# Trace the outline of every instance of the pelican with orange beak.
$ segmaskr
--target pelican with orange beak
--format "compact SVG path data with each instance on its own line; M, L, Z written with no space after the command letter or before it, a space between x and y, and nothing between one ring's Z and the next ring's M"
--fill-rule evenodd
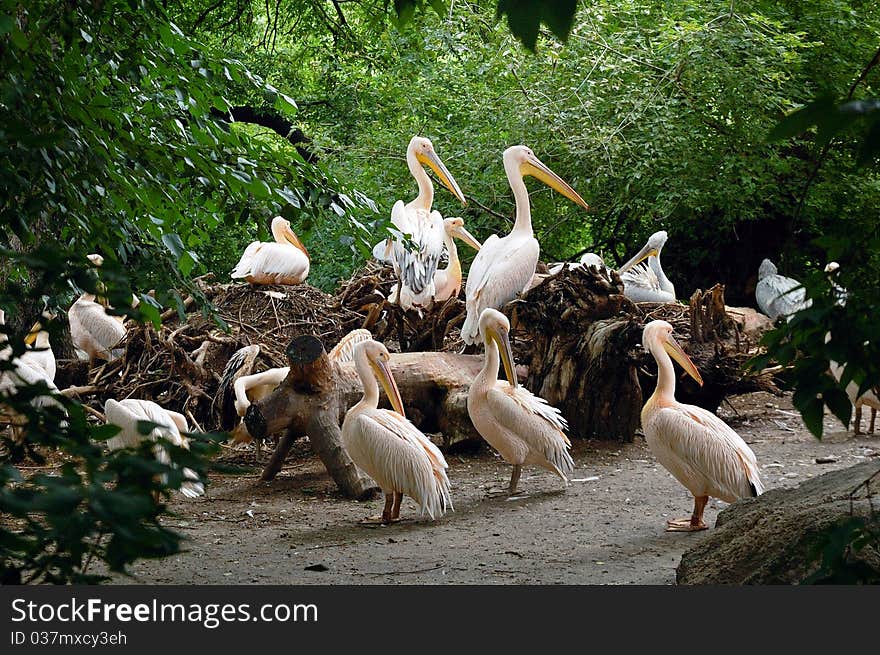
M406 204L400 199L392 207L391 222L410 242L409 248L402 238L389 238L374 246L373 253L377 259L390 262L401 281L398 302L405 309L428 307L434 299L435 291L434 277L444 246L445 233L443 218L439 212L432 209L434 193L433 185L423 166L428 166L434 171L438 178L462 204L466 206L466 200L458 185L437 154L430 140L419 136L414 136L408 145L406 159L410 172L418 184L419 192L415 199Z
M516 215L513 230L506 236L501 238L493 234L485 242L471 265L466 285L466 298L467 314L461 332L465 344L479 343L482 339L478 322L485 308L499 309L526 289L533 279L541 248L533 234L529 197L523 178L527 175L535 177L585 209L590 208L579 194L535 156L531 149L522 145L510 146L503 154L504 168L516 202Z
M568 477L575 467L569 452L570 442L565 433L567 423L558 409L518 384L509 337L510 323L506 316L493 308L485 308L481 314L479 326L486 350L484 367L471 384L467 400L468 413L474 426L480 434L505 460L514 466L507 494L515 494L523 465L537 465L558 475L567 485ZM499 359L508 381L498 380Z
M291 228L289 222L280 216L276 216L270 225L275 242L251 242L232 272L231 277L244 279L251 284L260 285L278 284L283 285L294 285L302 283L308 275L310 266L310 257L308 251Z
M643 346L657 360L658 376L655 391L645 404L641 413L641 421L647 443L655 458L694 495L694 508L692 517L667 521L667 531L695 531L708 529L703 520L704 510L710 496L732 503L738 499L757 496L765 490L760 478L755 454L737 433L713 413L697 406L679 403L675 398L676 378L672 362L673 358L701 386L703 382L700 374L688 356L672 335L673 328L667 321L655 320L646 325L643 332Z
M364 523L391 523L399 520L401 502L404 495L409 495L419 504L420 514L433 520L440 517L448 509L452 509L449 480L446 473L448 466L440 450L406 418L399 391L389 366L390 355L384 345L369 339L354 346L354 362L364 390L363 398L346 413L342 427L342 439L344 447L356 465L374 479L385 495L385 504L382 516L365 519ZM379 381L394 410L378 409Z

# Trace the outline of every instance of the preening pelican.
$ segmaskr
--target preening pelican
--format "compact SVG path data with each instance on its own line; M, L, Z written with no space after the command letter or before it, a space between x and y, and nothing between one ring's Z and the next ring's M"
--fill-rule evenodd
M435 272L433 279L434 293L428 305L432 302L442 303L452 297L457 297L461 287L462 279L462 269L454 239L459 238L479 252L481 246L480 242L465 229L463 219L459 217L451 217L443 220L444 229L443 238L444 244L448 252L448 263L445 269L438 268ZM394 285L388 299L391 303L398 303L398 285Z
M665 321L653 320L645 326L643 334L643 347L654 356L658 366L657 387L642 409L641 422L648 446L658 461L694 495L694 510L690 518L667 521L667 531L691 531L702 530L708 527L701 519L710 495L730 503L741 498L756 496L763 492L756 458L753 452L738 434L717 416L702 408L677 402L675 398L676 378L672 362L673 357L689 375L702 385L702 378L693 363L672 335L672 326Z
M484 367L471 384L468 395L467 406L472 423L480 434L513 468L508 493L515 494L523 465L536 465L555 473L566 483L575 466L569 453L570 443L564 432L568 428L565 419L557 409L518 384L509 338L510 321L500 312L490 307L482 311L479 327L486 351ZM498 380L499 358L504 367L508 382Z
M271 368L259 373L251 374L261 346L255 344L240 348L228 361L219 385L217 397L222 399L221 426L225 431L231 429L235 421L234 414L239 419L243 418L251 404L269 395L288 375L290 367ZM331 362L341 363L353 360L354 347L359 343L372 339L372 334L366 329L355 329L344 336L327 355ZM244 427L243 422L239 424L232 433L234 442L246 442L251 440L251 436ZM230 411L230 406L234 407L234 412Z
M414 249L409 251L401 240L388 238L376 245L373 250L374 256L383 261L390 261L401 281L401 291L396 299L404 309L427 307L435 296L434 277L444 245L445 230L442 216L436 210L432 211L433 195L433 185L422 165L426 165L432 168L442 183L465 205L466 200L458 185L436 153L430 139L414 136L408 145L406 159L409 170L417 182L419 189L417 197L408 203L398 200L392 208L391 222L403 235L408 235Z
M624 295L636 302L675 302L676 298L674 285L664 274L660 261L660 253L668 238L666 231L658 231L651 235L643 248L620 268L618 272L624 285ZM647 258L647 264L638 265Z
M272 220L271 229L275 242L253 242L249 244L241 258L231 273L232 279L241 278L252 284L268 284L295 285L304 281L308 275L310 266L310 255L290 226L289 222L279 215Z
M72 341L75 347L85 354L91 365L98 359L110 361L120 356L123 351L115 348L126 335L123 316L112 316L108 314L105 307L94 294L84 293L68 309L68 318ZM96 268L103 264L103 257L97 254L87 256ZM138 299L133 297L133 307L137 305Z
M797 280L778 274L776 266L768 259L764 259L760 265L758 275L758 281L755 292L756 300L761 311L775 321L780 316L787 317L812 305L812 301L806 298L806 291Z
M179 447L188 448L188 440L180 433L189 431L187 421L181 414L167 410L152 401L128 398L121 401L109 399L105 402L104 408L106 421L121 428L121 432L106 441L109 450L135 447L144 440L157 441L163 438ZM194 498L204 494L204 486L197 473L188 467L182 469L184 479L179 490L185 497ZM167 465L172 462L166 448L157 442L154 451L157 461ZM138 429L138 421L147 421L157 425L148 435L141 434ZM167 482L167 476L163 476L163 482Z
M363 398L347 412L342 427L342 438L345 449L355 464L375 480L385 495L385 506L381 517L373 517L365 521L387 523L399 520L400 505L404 495L411 495L420 506L420 516L427 516L432 520L440 517L448 509L452 509L449 480L446 473L448 466L440 450L405 417L401 398L388 364L390 356L383 344L370 340L355 345L354 360L364 391ZM381 383L394 411L378 408L379 393L377 379Z
M516 213L514 226L509 234L501 238L494 234L487 239L472 263L466 285L466 297L467 315L461 331L462 338L466 344L478 343L481 339L479 325L480 318L484 309L491 308L499 309L527 288L534 276L540 251L540 247L533 234L529 197L523 178L527 175L532 175L585 209L589 209L588 205L570 186L538 159L529 147L518 145L507 148L503 155L504 168L516 202Z

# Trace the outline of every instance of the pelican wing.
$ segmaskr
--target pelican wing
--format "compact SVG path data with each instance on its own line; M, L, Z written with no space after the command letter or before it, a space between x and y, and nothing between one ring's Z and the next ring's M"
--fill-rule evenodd
M812 302L807 300L805 290L797 280L777 274L763 277L757 284L755 294L759 306L764 313L774 320L780 316L787 316L810 306Z
M421 514L434 519L452 507L448 478L446 472L448 465L441 451L407 419L392 411L377 409L357 415L355 428L361 438L357 453L358 464L386 490L397 490L411 496L420 504Z
M68 316L72 340L75 346L86 353L91 357L100 357L108 360L112 359L112 349L126 336L126 330L122 323L114 317L107 314L105 308L98 303L81 297L73 303L68 312Z
M42 382L47 386L49 391L47 395L39 396L30 401L33 406L40 407L48 407L53 406L64 411L63 405L53 396L60 393L57 387L44 369L18 357L15 361L13 370L3 371L0 375L0 396L14 395L19 387L33 385Z
M620 276L626 287L635 286L652 291L658 291L661 289L659 280L656 275L649 267L645 261L626 271Z
M234 384L236 380L251 373L260 350L260 345L253 344L241 348L232 355L226 365L214 400L214 404L220 403L221 423L221 429L228 430L234 427L238 416L235 406L235 397Z
M539 454L549 463L559 476L565 479L574 470L574 463L568 451L571 445L564 432L567 428L567 422L559 410L521 386L513 387L505 381L500 380L487 392L487 404L496 421L506 429L528 443L530 450Z
M651 422L652 430L661 446L678 460L671 471L686 487L691 488L678 474L698 483L708 484L709 494L729 502L741 498L759 495L764 489L754 453L740 436L722 420L707 410L691 405L678 404L672 407L665 407L657 411Z
M373 339L369 330L363 329L355 329L344 336L333 348L328 355L329 360L341 363L353 361L354 347L359 343Z
M534 275L540 251L538 241L533 236L509 235L503 238L492 235L486 241L474 260L468 275L466 286L466 298L467 316L461 332L465 343L469 344L479 340L479 317L483 310L488 307L499 309L512 300L528 286Z
M265 243L255 242L250 244L230 276L236 278L252 278L255 282L267 284L273 283L284 284L297 283L303 281L307 277L310 266L309 257L293 244L269 242Z
M404 285L417 295L423 292L433 280L444 246L443 240L444 230L442 218L438 211L428 212L422 209L404 206L400 200L394 206L392 212L392 222L403 232L409 234L414 250L407 249L402 241L396 240L393 245L395 267Z

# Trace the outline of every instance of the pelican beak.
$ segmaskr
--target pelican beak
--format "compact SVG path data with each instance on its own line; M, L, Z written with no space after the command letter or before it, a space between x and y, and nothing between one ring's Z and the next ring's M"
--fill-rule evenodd
M514 359L507 330L498 330L493 327L490 331L491 336L498 345L502 362L508 381L512 387L518 387L518 381L515 369Z
M24 343L29 346L33 345L39 332L42 330L42 326L40 322L36 322L33 326L28 334L24 339Z
M293 245L300 250L310 259L309 253L297 236L289 226L286 226L283 231L283 235L285 240L289 243Z
M460 239L465 243L478 251L481 249L481 243L467 230L462 226L457 226L452 231L454 236Z
M520 166L520 172L523 176L530 175L540 180L549 186L585 209L589 210L589 206L575 190L561 178L557 175L535 156L531 154Z
M404 418L406 416L399 390L390 369L388 361L380 360L373 362L375 373L387 396L393 409Z
M466 200L458 185L443 163L433 150L426 153L419 152L416 156L417 160L423 164L428 166L433 170L440 180L460 201L463 205L467 204Z
M703 384L703 380L699 372L689 357L671 334L670 334L663 343L663 346L666 351L701 387Z
M637 254L623 265L618 271L618 275L622 274L626 271L635 266L644 260L651 256L658 256L658 251L657 249L646 244Z

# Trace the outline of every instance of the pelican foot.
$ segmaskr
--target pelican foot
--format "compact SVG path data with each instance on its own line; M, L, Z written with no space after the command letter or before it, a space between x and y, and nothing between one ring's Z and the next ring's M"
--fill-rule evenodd
M487 490L484 497L493 498L497 498L502 497L513 498L527 495L526 492L518 491L511 491L509 487L505 486L506 487L493 487Z
M681 518L667 521L666 532L691 532L705 530L709 527L701 520L697 523L693 523L691 518Z
M385 518L381 515L377 515L363 518L358 524L367 527L376 527L400 522L401 518Z

